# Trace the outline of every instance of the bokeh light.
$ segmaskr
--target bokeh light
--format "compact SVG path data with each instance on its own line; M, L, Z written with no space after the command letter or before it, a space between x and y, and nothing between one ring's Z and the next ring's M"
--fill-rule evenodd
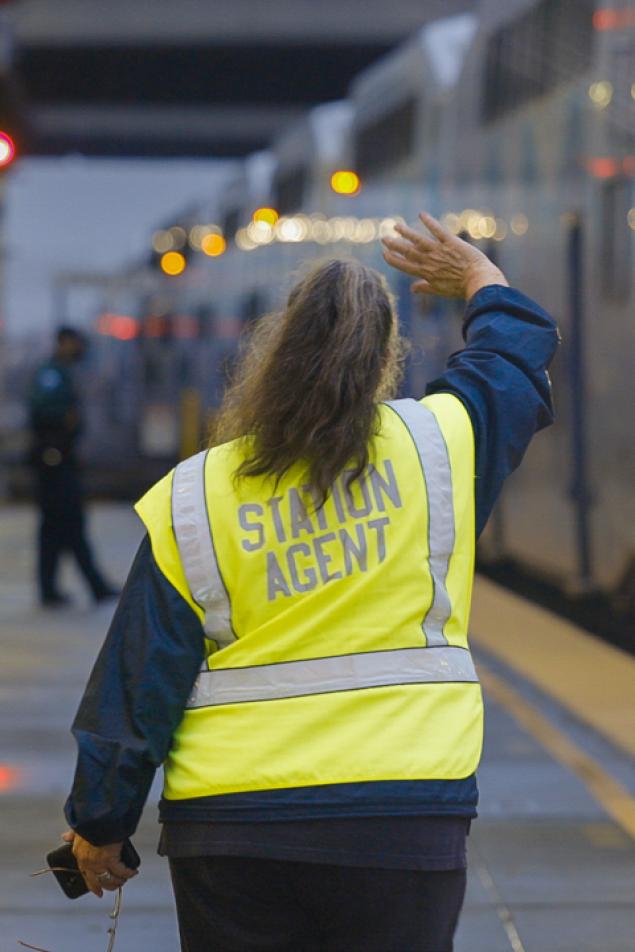
M496 229L494 235L494 240L499 241L503 241L507 238L509 230L506 222L502 219L496 219Z
M262 220L253 220L247 227L247 233L250 239L257 245L265 245L271 243L274 239L274 228L270 222Z
M252 215L253 222L261 222L273 227L279 219L279 214L273 207L260 207Z
M480 218L479 223L479 232L481 237L487 239L491 239L495 237L497 227L496 220L492 215L485 215Z
M359 176L354 171L348 170L338 170L331 175L330 183L332 190L338 194L348 196L354 196L361 190L361 182Z
M165 230L159 230L154 233L152 240L152 246L155 252L159 254L164 254L173 249L174 245L173 237L169 231Z
M0 793L7 793L16 790L21 784L23 773L21 769L10 764L4 763L0 763Z
M226 250L227 244L224 237L216 232L209 232L202 238L201 245L201 249L206 256L213 257L217 257L223 254Z
M442 224L451 232L457 236L461 230L461 217L454 213L450 212L444 215L441 220Z
M160 267L165 274L171 276L176 276L182 273L186 267L186 259L180 252L174 251L170 251L162 255L160 262Z
M97 321L97 332L101 335L113 337L120 340L131 340L138 336L139 332L139 326L137 321L132 316L107 312L100 315Z
M599 109L604 109L610 104L613 98L613 86L611 82L605 80L593 83L589 88L588 95L594 105Z
M517 236L523 236L528 232L529 224L527 217L523 213L518 213L511 218L511 231Z
M0 131L0 169L7 166L14 160L16 153L16 149L14 141L7 133Z
M177 251L183 248L187 241L187 232L180 226L174 226L169 229L169 233L172 238L172 249Z

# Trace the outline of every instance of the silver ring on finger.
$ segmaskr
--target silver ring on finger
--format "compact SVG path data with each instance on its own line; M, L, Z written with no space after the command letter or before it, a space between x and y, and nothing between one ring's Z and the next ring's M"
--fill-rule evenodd
M108 882L114 878L111 872L107 871L101 872L103 873L96 874L96 879L101 882Z

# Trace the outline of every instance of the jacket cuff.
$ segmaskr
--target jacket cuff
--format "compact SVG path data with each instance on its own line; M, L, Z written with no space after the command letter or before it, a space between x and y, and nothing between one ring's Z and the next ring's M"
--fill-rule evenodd
M124 841L134 833L136 827L131 829L130 824L122 820L99 820L82 822L77 820L76 814L70 797L64 806L64 814L69 825L72 830L92 845L98 847L105 846Z
M489 285L477 292L467 303L463 325L463 338L467 340L467 330L475 318L485 315L492 315L497 312L547 328L552 328L555 335L558 336L557 325L553 317L532 299L516 288L503 285Z

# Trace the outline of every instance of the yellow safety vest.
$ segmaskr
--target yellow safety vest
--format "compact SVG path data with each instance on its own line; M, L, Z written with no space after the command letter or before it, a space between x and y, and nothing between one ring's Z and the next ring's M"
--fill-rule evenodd
M270 477L233 478L245 450L240 439L185 460L136 505L150 533L154 556L162 571L198 614L205 628L208 652L165 763L165 798L178 800L241 792L372 781L464 779L475 771L482 746L482 698L467 639L474 560L474 451L472 425L462 402L448 393L418 401L402 400L380 405L381 429L372 442L369 469L349 487L346 471L338 478L324 507L316 510L302 481L305 468L299 463L276 485Z

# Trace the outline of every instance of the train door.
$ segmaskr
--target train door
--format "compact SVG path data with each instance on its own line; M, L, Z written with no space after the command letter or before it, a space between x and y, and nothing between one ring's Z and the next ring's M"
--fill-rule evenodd
M413 342L413 297L410 287L412 279L400 273L397 279L397 296L399 315L400 333L409 340ZM404 370L404 375L401 387L403 396L413 396L416 385L413 372L413 354L411 353L407 358Z
M585 281L585 235L584 220L580 214L572 214L569 218L566 253L566 291L569 316L569 358L567 367L571 409L570 446L571 470L569 476L569 491L574 509L575 542L577 582L582 592L590 590L592 577L592 544L590 524L590 512L591 500L589 476L587 383L586 348Z

